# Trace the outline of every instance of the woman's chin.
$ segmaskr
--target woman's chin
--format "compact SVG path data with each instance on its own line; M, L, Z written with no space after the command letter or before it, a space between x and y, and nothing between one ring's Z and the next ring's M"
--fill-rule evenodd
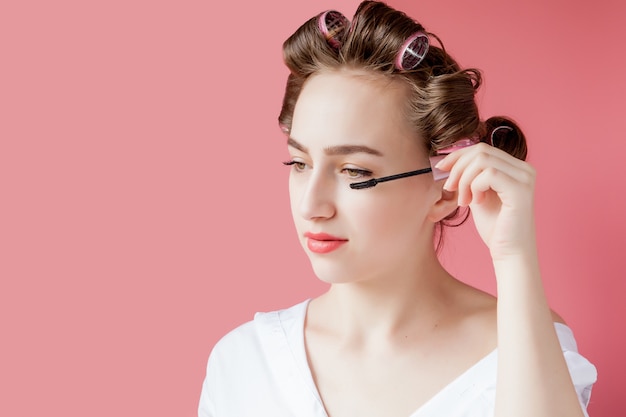
M353 268L349 268L343 265L338 265L335 263L331 264L330 262L322 262L319 260L311 260L312 269L319 280L329 284L338 284L354 282L363 278L363 274L358 274Z

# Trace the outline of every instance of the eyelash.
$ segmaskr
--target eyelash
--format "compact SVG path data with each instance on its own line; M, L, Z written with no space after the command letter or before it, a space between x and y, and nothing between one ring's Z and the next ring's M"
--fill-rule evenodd
M294 166L294 167L297 171L301 171L305 168L304 167L306 164L303 162L292 160L288 161L283 162L284 165L289 166Z
M366 177L372 177L372 172L368 170L353 168L343 168L340 172L352 172L356 174L355 176L348 175L348 177L352 179L356 179ZM305 163L299 161L291 160L283 162L284 165L289 166L294 166L298 172L302 171L306 165Z

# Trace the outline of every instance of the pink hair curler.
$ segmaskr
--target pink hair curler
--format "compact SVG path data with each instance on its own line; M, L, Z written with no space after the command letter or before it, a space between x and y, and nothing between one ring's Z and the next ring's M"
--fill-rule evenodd
M350 22L342 13L334 10L329 10L320 14L318 18L318 27L329 44L336 49L340 48Z
M489 144L497 147L494 142L494 140L496 132L500 131L501 130L514 131L514 129L512 127L504 125L500 126L499 126L494 129L493 130L490 136L490 139Z
M429 40L427 35L423 32L419 31L410 36L402 45L399 52L396 57L395 64L397 69L406 71L416 69L427 54L429 47Z

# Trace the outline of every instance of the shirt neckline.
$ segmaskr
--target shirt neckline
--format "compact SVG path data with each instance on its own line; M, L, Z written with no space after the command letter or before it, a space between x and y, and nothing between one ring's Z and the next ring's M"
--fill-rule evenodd
M418 417L432 407L436 407L438 402L442 401L441 398L448 398L454 394L461 395L472 389L480 389L481 385L484 385L484 378L475 378L480 369L488 365L497 359L497 348L496 348L484 356L452 380L409 415L406 417ZM324 413L324 417L327 417L319 391L312 377L312 372L308 363L304 341L304 325L309 304L311 300L310 298L293 307L294 316L292 318L296 320L293 330L292 338L288 338L287 342L292 346L292 351L296 363L308 387L314 395ZM281 318L281 326L283 321Z

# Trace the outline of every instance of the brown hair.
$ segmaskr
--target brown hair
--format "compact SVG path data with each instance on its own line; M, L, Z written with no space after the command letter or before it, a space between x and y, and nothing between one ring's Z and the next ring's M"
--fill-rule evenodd
M481 72L475 68L461 69L457 62L447 53L440 39L404 13L377 1L363 1L358 7L351 24L337 48L328 42L318 27L318 15L310 19L297 29L283 44L284 61L290 71L278 123L286 132L290 131L294 109L299 95L308 77L319 71L346 68L361 70L404 83L409 93L405 113L418 138L422 139L427 150L431 155L463 138L473 138L490 143L524 161L527 152L525 136L511 118L496 116L481 122L474 96L482 81ZM439 46L431 45L422 62L413 70L406 71L397 69L395 65L396 55L405 41L418 31L426 33L429 37L437 40ZM457 226L464 222L469 213L465 212L458 221L458 209L442 221L440 225ZM438 227L439 241L443 229ZM494 132L500 126L508 127Z

